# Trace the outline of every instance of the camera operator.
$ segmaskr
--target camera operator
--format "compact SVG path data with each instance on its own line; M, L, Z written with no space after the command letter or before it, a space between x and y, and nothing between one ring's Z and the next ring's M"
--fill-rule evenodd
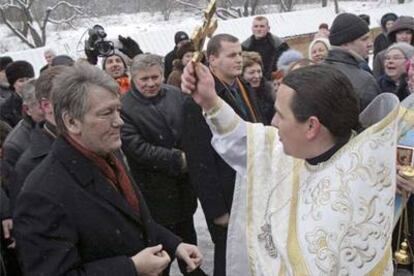
M85 52L89 63L95 65L97 64L98 57L103 57L102 69L118 82L120 89L120 94L123 95L130 89L130 81L127 73L128 67L127 65L132 58L139 54L143 53L136 41L129 37L117 36L120 43L119 47L115 48L114 43L105 39L107 35L103 27L99 25L96 25L88 31L89 37L85 42Z

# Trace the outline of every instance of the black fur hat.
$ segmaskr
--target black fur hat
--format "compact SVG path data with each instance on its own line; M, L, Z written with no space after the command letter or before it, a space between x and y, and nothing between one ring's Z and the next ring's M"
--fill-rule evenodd
M21 60L10 63L10 64L6 66L5 72L7 79L11 89L14 90L14 84L18 79L27 77L28 78L33 78L34 76L34 70L32 66L29 62Z

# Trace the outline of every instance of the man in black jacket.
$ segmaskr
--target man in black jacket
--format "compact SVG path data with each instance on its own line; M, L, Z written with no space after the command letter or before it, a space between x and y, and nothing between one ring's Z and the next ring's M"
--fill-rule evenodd
M195 189L201 203L212 239L215 245L214 260L214 276L225 276L226 239L227 235L227 226L230 214L235 181L235 171L222 160L212 147L210 142L212 135L203 117L201 108L190 98L186 98L184 109L184 129L182 137L183 143L183 148L186 153L191 181ZM233 107L236 112L244 119L253 122L262 122L262 117L257 106L257 101L253 92L247 84L241 81L239 77L242 71L242 52L241 45L237 38L228 34L219 34L211 38L207 46L207 56L210 68L215 78L215 85L218 95Z
M4 57L0 57L0 105L10 96L12 92L10 89L9 82L8 84L7 78L5 73L5 69L7 65L13 62L12 58L8 56L2 56Z
M197 207L196 198L188 179L186 158L185 153L181 150L182 120L182 108L185 96L176 87L162 84L163 68L161 57L150 54L143 54L134 59L131 67L132 89L122 100L123 107L121 115L125 123L121 130L123 147L135 181L140 187L154 220L173 232L186 242L195 244L197 240L193 220L193 215ZM182 273L186 275L185 263L179 260L179 266ZM198 269L190 275L205 275ZM168 268L163 274L168 276Z
M359 98L360 106L361 111L381 92L375 79L370 72L371 71L366 61L372 46L372 41L370 37L369 30L367 23L355 14L347 13L342 13L337 16L333 22L330 32L329 40L332 46L325 61L325 63L330 65L339 70L346 75L351 82L355 91Z
M44 113L45 121L41 123L31 132L30 143L28 147L21 156L15 166L15 180L9 188L10 194L11 210L13 211L17 197L21 189L26 178L33 169L48 155L57 136L56 124L54 118L53 106L51 99L51 91L54 78L64 70L65 66L54 66L49 69L43 71L40 76L36 81L35 88L35 93L36 99L39 103L41 109Z
M123 122L120 116L120 102L118 92L119 87L111 77L95 67L83 63L67 68L55 78L52 90L52 97L57 128L61 136L57 138L50 153L28 177L18 198L14 218L16 242L21 259L23 271L28 275L159 275L174 256L185 260L189 270L194 270L201 262L201 255L195 246L183 243L178 237L153 221L139 189L131 179L126 166L119 152L121 145L120 132Z
M173 50L172 50L168 53L167 54L164 59L164 80L167 81L169 76L173 69L173 62L177 57L177 52L178 48L180 48L182 44L189 40L189 37L186 32L180 31L175 34L174 38L175 46Z
M270 27L267 18L263 16L258 16L253 19L252 26L252 35L242 43L242 47L244 51L252 51L257 52L261 55L263 62L263 75L267 80L271 80L271 75L272 71L277 71L277 62L282 53L289 48L288 44L278 37L274 35L270 32Z

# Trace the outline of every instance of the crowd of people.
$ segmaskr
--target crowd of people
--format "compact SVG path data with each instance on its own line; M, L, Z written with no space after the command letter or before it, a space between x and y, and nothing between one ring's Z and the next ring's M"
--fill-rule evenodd
M231 34L216 34L209 41L201 63L191 62L195 49L188 35L181 31L174 35L175 48L164 57L143 51L133 39L119 36L121 48L115 49L102 59L102 69L97 66L99 53L85 47L86 59L75 60L66 55L57 55L51 48L44 52L46 63L36 80L33 66L27 61L0 57L1 233L1 275L169 275L171 263L176 257L182 275L207 275L200 266L203 260L202 249L198 248L193 216L200 201L214 248L214 275L393 275L392 251L398 250L400 245L393 236L394 200L396 193L414 193L414 181L401 177L396 159L400 102L409 100L414 90L414 17L387 13L381 19L382 32L372 41L368 16L344 13L337 15L331 26L322 22L304 54L270 31L269 20L263 15L252 19L252 35L243 41ZM414 246L414 201L411 197L407 204L410 255ZM372 68L369 61L371 52L373 56Z

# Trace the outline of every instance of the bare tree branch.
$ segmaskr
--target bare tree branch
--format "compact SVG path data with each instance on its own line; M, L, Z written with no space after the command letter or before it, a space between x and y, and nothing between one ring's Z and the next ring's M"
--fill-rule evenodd
M29 39L23 35L21 31L20 31L6 18L5 9L4 7L6 6L7 8L8 4L6 4L1 6L0 7L0 14L3 19L4 22L13 33L22 41L30 47L32 48L36 48L36 46L32 43L31 43Z
M201 11L205 8L203 7L201 7L191 3L185 1L177 0L176 1L176 3L183 5L187 7L193 8L198 10Z
M0 5L0 16L11 31L23 42L32 48L44 46L47 38L46 29L48 23L57 24L67 24L73 28L74 28L72 23L74 19L83 13L83 8L80 6L72 4L66 1L58 1L54 6L46 8L43 20L37 20L32 11L34 0L15 0L14 4L9 3ZM23 27L20 31L6 16L6 11L11 9L15 9L23 15L19 18L22 20ZM72 13L64 18L60 19L55 19L51 18L51 13L61 7L69 9Z

